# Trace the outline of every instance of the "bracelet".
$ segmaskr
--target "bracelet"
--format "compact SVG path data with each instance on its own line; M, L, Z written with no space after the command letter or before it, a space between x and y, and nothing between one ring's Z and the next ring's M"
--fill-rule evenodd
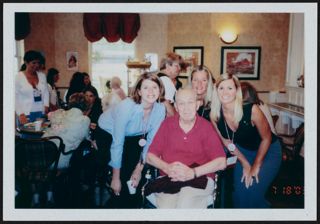
M194 175L193 179L197 178L197 174L195 168L193 168L193 171Z

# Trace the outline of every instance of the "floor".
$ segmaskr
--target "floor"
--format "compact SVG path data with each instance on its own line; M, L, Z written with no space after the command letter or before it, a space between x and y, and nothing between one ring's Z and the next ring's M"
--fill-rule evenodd
M270 188L267 197L270 202L271 202L272 208L304 208L304 159L301 157L299 157L295 160L291 160L283 161L280 171L277 177Z
M304 208L304 159L300 157L295 160L291 160L283 161L278 175L269 190L266 196L271 204L271 208ZM85 185L82 184L78 189L79 190L68 187L68 178L62 175L58 178L54 187L55 189L54 193L55 203L45 203L46 194L39 196L42 198L41 205L36 208L108 208L108 199L111 198L107 188L103 187L97 187L89 188ZM31 208L31 197L29 189L24 189L24 194L19 194L16 198L16 208ZM221 208L232 208L230 197L224 198Z

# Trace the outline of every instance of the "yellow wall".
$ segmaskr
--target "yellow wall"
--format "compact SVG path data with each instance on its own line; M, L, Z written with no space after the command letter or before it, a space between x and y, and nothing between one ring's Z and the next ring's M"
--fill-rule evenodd
M138 59L143 59L145 53L158 53L158 63L160 63L160 60L167 51L168 33L168 16L164 14L140 14L140 18L141 26L140 30L136 39L136 55Z
M261 46L261 57L260 80L250 82L256 86L258 90L264 91L284 89L286 69L289 23L289 14L247 13L209 13L151 14L145 13L141 15L141 27L136 40L136 57L142 60L144 53L158 53L160 62L161 57L168 51L172 51L174 46L204 46L204 62L212 71L216 78L220 73L220 64L221 46L227 46L219 40L218 34L223 27L232 26L239 34L239 38L232 46ZM84 35L82 23L82 13L31 13L31 33L25 40L25 50L33 49L44 51L47 61L47 68L51 67L55 67L61 72L61 76L58 86L68 86L69 81L74 71L68 71L66 64L66 51L77 51L79 54L79 71L89 71L88 54L88 42Z
M40 50L44 52L46 57L46 68L55 67L60 71L60 80L56 85L65 87L69 85L70 78L75 71L67 70L67 66L66 51L73 51L78 52L78 61L79 71L88 72L89 67L88 62L88 42L84 35L82 23L82 13L30 13L31 23L31 33L25 40L25 47L26 51L32 49Z
M208 66L212 71L215 78L220 74L220 68L221 46L261 46L261 55L260 80L250 81L257 89L263 91L284 89L286 72L289 25L289 14L253 13L224 13L198 14L171 14L168 19L169 23L168 28L168 50L173 49L173 46L204 46L204 64ZM221 42L218 35L224 27L229 27L235 30L239 35L237 41L231 45L227 45Z

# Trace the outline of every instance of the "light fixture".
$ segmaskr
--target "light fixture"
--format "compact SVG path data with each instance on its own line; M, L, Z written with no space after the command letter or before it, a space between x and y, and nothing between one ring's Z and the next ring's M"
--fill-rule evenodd
M238 34L234 33L236 32L229 31L226 31L222 32L219 36L222 42L227 43L225 44L230 44L234 43L237 39L238 38Z

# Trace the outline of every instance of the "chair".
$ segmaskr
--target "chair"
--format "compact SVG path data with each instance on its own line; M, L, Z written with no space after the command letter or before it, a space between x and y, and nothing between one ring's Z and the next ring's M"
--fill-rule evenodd
M285 160L289 159L290 160L298 158L300 151L304 142L304 123L301 123L297 129L296 130L294 134L290 135L282 134L278 134L279 139L282 146L283 152L283 159Z
M147 196L145 194L145 188L147 184L151 182L157 178L159 174L158 169L155 168L151 166L150 165L147 169L145 176L146 181L141 190L142 198L142 208L154 209L157 208L156 205L156 198L154 193L151 194ZM218 184L217 186L219 176L219 172L216 172L215 178L214 181L214 189L212 193L212 194L209 195L207 199L207 208L215 208L216 206L217 190Z
M273 122L275 128L276 126L276 124L279 118L279 115L272 115L272 118Z
M57 172L57 167L61 152L63 154L65 146L62 139L57 136L48 137L36 139L26 139L18 137L16 138L15 151L15 169L16 187L21 190L21 195L26 200L24 206L28 207L30 204L26 202L31 189L31 193L40 193L42 189L49 186L49 187L53 185ZM53 142L54 141L58 141L58 146Z

